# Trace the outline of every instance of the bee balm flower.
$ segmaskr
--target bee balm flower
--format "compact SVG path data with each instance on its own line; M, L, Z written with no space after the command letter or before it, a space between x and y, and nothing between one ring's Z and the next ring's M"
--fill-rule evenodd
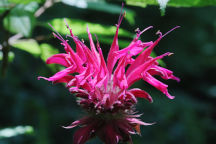
M68 40L64 40L57 32L54 36L61 40L63 46L64 46L66 53L56 54L47 59L46 63L51 64L55 63L66 67L65 69L48 78L42 77L38 77L56 83L66 83L66 87L79 98L78 104L88 112L88 116L74 122L65 128L69 129L78 126L82 126L74 133L74 144L82 144L92 137L97 136L107 144L116 144L120 141L127 141L132 142L130 134L140 134L140 125L150 125L152 124L143 122L139 119L140 115L135 114L134 110L134 106L137 102L137 98L144 98L151 102L152 102L152 97L145 91L138 88L129 89L131 85L138 80L142 79L153 86L160 91L165 94L168 98L173 99L174 97L169 94L167 88L169 86L154 78L155 75L159 75L164 79L171 79L179 81L179 78L175 77L171 71L158 65L157 60L161 59L165 56L173 54L169 52L161 55L154 58L150 56L153 49L158 43L164 35L159 32L159 38L153 42L142 42L139 38L143 32L153 27L150 26L142 31L138 30L136 36L132 41L129 46L123 49L119 50L118 39L118 33L121 22L125 14L121 14L118 22L116 32L108 56L107 61L104 59L101 48L98 41L96 47L93 41L92 36L88 28L87 29L90 45L90 49L72 33L72 31L67 24L67 26L70 32L70 36L71 36L76 45L76 52L72 49L68 43Z

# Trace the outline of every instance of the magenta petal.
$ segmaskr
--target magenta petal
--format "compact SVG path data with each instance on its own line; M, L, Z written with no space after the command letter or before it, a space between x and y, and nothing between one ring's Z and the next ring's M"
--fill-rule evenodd
M88 125L78 129L74 134L73 140L73 144L85 144L86 141L91 138L92 134L92 133L94 130L94 125L92 124L90 124Z
M152 75L160 75L162 78L168 80L166 79L171 79L175 80L179 82L181 80L179 78L174 76L172 71L169 70L165 68L158 66L155 65L155 66L151 68L148 72L149 73Z
M119 121L118 124L118 126L121 130L122 131L125 133L135 134L135 133L134 129L130 126L130 124L124 121Z
M141 53L129 67L126 73L126 76L128 76L135 68L139 66L147 60L148 56L150 56L151 53L154 48L158 43L161 39L162 37L160 36L154 43Z
M146 92L143 90L136 88L132 89L131 88L128 92L132 93L135 97L144 98L148 100L148 101L152 103L153 101L152 97Z
M70 67L69 67L57 73L51 77L47 78L43 77L38 77L39 79L42 78L46 80L55 82L56 81L61 81L60 79L64 78L62 79L66 78L64 77L71 73L74 73L75 72L75 68L76 67L72 66ZM63 81L65 80L61 80Z
M80 41L75 37L73 37L73 39L76 45L76 51L78 56L79 54L79 57L83 60L81 61L85 62L87 58L86 57L85 53L82 46L82 42Z
M121 14L119 18L118 24L116 25L117 29L116 27L116 32L114 37L113 42L111 46L110 50L108 54L107 61L107 66L109 73L110 76L113 70L113 68L117 60L117 58L115 58L115 54L114 53L119 50L118 39L118 34L120 25L125 14L126 13L122 14Z
M100 62L100 60L98 52L96 50L95 45L93 41L92 36L90 32L88 27L87 26L87 30L90 43L90 47L93 55L92 56L98 60L95 61ZM99 64L99 63L98 62L98 64Z
M119 137L120 137L116 132L114 126L112 124L108 124L108 126L107 124L105 128L104 126L104 134L106 134L104 137L106 144L117 144L119 141Z
M87 59L87 61L89 65L89 67L92 66L90 67L96 71L99 71L99 65L100 67L99 63L101 63L97 60L99 59L97 59L92 56L93 55L92 51L90 51L87 47L84 49Z
M137 103L137 100L135 96L131 93L130 92L126 92L126 99L129 99L135 103Z
M141 74L148 70L157 60L162 58L164 58L162 57L172 54L168 52L164 54L157 57L153 59L151 59L145 62L144 64L140 65L137 67L131 72L129 74L127 77L128 82L128 86L130 86L136 81L142 78L142 75Z
M66 51L70 56L70 57L76 65L78 70L78 71L82 71L83 69L83 65L82 67L83 63L83 62L79 55L73 51L69 44L68 44L66 40L63 44L66 50Z
M85 98L86 99L90 97L90 94L85 90L79 89L75 91L71 90L70 92L72 93L76 93L77 98L78 97Z
M127 55L126 56L120 59L117 67L115 71L114 70L113 78L114 86L117 85L122 89L127 89L128 87L127 80L125 74L125 70Z
M75 77L69 81L66 86L68 88L73 87L71 86L76 86L77 84L76 78Z
M85 117L79 120L75 121L68 126L63 126L63 128L70 129L76 127L76 126L85 124L90 123L88 122L92 120L92 119L88 117Z
M128 121L132 124L138 124L148 126L149 125L153 125L155 123L150 123L142 122L141 120L134 118L127 118Z
M66 67L68 67L72 64L71 63L69 60L70 58L68 54L56 54L52 56L47 59L46 63L49 64L53 64L53 63L62 65Z
M73 79L75 77L71 75L67 75L58 80L52 82L55 84L56 83L67 83Z
M142 46L142 42L139 40L136 41L131 43L128 47L121 50L117 51L114 53L115 55L118 59L124 56L129 54L129 55L133 56L138 54L147 46L151 45L151 43L148 44L150 45L144 45L144 47Z
M171 96L168 92L167 87L168 89L168 85L165 84L156 79L148 73L146 72L147 73L143 73L143 80L144 80L159 90L165 94L168 98L173 99L174 99L174 96Z

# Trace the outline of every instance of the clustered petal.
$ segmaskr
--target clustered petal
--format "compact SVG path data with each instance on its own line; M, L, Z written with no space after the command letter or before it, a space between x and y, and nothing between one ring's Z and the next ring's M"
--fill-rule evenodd
M65 69L48 78L42 77L38 77L56 83L66 83L66 87L79 98L78 104L86 110L89 114L88 116L74 122L65 128L69 129L77 126L81 126L74 135L74 144L82 144L92 137L97 136L107 144L116 144L120 141L128 141L132 143L130 134L140 134L140 125L151 125L151 123L142 122L139 118L141 116L134 113L134 106L137 102L137 98L144 98L151 102L153 101L151 96L145 91L137 88L129 89L135 82L142 79L153 86L160 91L165 94L168 98L173 99L174 97L169 94L167 90L168 86L155 78L154 76L157 75L166 80L171 79L178 81L180 80L172 74L173 72L160 66L157 60L162 59L163 57L171 55L173 53L168 52L159 56L155 57L150 56L151 52L161 39L170 32L170 31L163 35L159 31L157 40L153 42L142 42L139 38L141 34L152 27L151 26L141 31L137 30L136 36L129 45L129 46L123 49L119 50L118 39L118 33L120 25L124 16L124 13L120 15L115 34L108 56L107 61L104 59L100 45L97 39L96 47L93 41L92 36L89 29L87 27L87 31L90 43L90 49L74 35L68 25L67 26L70 32L70 36L76 44L76 51L73 50L68 43L68 40L64 40L61 35L56 32L54 36L61 40L61 43L64 47L66 53L56 54L47 59L46 64L59 64L65 67Z

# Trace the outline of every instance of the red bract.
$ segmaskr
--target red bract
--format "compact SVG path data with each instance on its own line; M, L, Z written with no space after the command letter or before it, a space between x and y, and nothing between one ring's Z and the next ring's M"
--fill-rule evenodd
M151 26L141 31L137 31L136 37L132 41L129 46L123 49L119 50L118 39L118 33L120 25L124 15L121 14L118 22L115 36L108 55L107 61L105 61L98 40L96 47L93 41L92 36L88 28L87 29L90 45L90 49L74 35L68 25L67 26L70 32L70 36L76 44L76 52L72 49L68 43L68 40L64 40L57 32L54 36L61 40L63 46L64 46L66 53L57 54L47 59L47 64L51 64L55 63L66 67L65 69L48 78L42 77L38 77L56 83L65 83L70 92L75 94L79 99L78 104L88 111L89 115L82 119L76 121L64 128L72 128L77 126L81 126L74 135L74 144L82 144L92 137L97 136L107 144L116 144L120 141L128 141L132 142L130 134L140 133L139 125L152 125L148 123L145 123L138 119L140 115L135 115L134 110L134 106L137 102L137 98L144 98L151 102L152 102L151 96L145 91L137 88L129 89L130 86L135 82L142 79L153 86L160 91L165 94L168 98L173 99L174 97L169 94L167 89L168 85L165 84L153 77L157 75L164 79L173 79L179 81L179 78L175 77L171 71L158 65L157 60L161 59L165 56L171 55L173 53L168 52L154 58L150 56L151 52L161 39L163 37L170 32L170 31L163 35L159 32L159 38L153 42L142 42L139 38L142 33L153 27Z

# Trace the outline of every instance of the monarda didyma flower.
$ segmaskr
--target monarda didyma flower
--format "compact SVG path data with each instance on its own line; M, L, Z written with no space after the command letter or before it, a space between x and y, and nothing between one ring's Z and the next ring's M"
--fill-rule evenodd
M174 97L169 94L167 88L169 86L154 78L155 75L159 75L164 79L171 79L179 81L179 79L173 75L173 72L165 68L161 67L157 61L165 56L171 55L173 53L168 52L154 58L150 56L153 49L164 36L174 29L163 35L161 32L158 32L159 38L153 42L142 42L139 38L142 33L153 27L151 26L141 31L138 30L136 36L130 44L129 46L123 49L119 50L118 39L118 33L121 22L124 16L121 12L117 26L113 42L109 51L107 61L105 61L98 40L96 46L93 41L92 36L88 28L87 29L90 45L90 49L74 35L68 25L67 26L70 32L70 35L76 45L76 52L69 46L68 41L63 39L61 35L57 33L53 35L61 41L63 46L64 46L66 53L56 54L47 59L46 63L49 64L54 64L52 63L63 65L65 69L48 78L42 77L38 77L56 83L65 83L70 92L75 94L78 98L78 104L88 112L88 116L74 122L70 125L64 128L70 129L79 126L81 127L75 133L73 138L74 144L84 144L89 139L97 135L101 140L107 144L116 144L120 141L128 141L132 144L131 134L140 134L140 125L150 125L153 123L147 123L143 122L139 119L140 115L136 114L134 110L134 106L137 102L137 98L144 98L151 102L152 102L151 96L145 91L138 88L129 89L131 85L138 80L142 79L153 86L160 91L165 94L168 98L173 99Z

